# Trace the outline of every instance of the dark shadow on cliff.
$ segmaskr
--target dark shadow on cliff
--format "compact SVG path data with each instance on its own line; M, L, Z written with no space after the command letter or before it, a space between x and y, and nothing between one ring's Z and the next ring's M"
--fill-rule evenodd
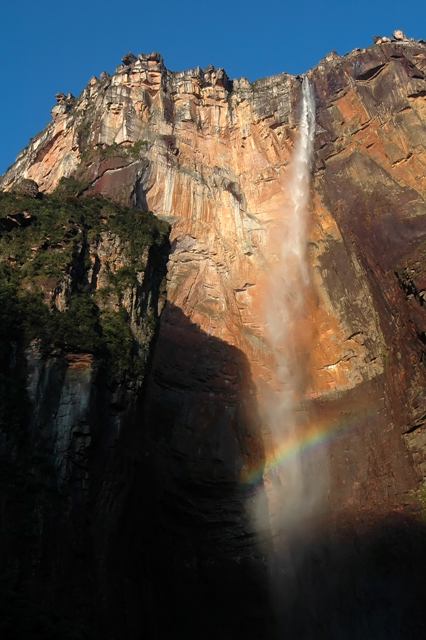
M243 468L262 465L264 455L259 433L260 427L255 400L255 391L247 359L239 349L206 333L188 319L180 309L168 303L164 309L144 401L143 416L139 426L137 448L142 453L123 521L120 525L115 542L115 572L124 564L126 594L117 594L127 611L128 638L224 638L268 638L271 618L268 606L268 587L264 559L257 544L257 537L246 511L251 489L241 481ZM115 629L106 637L119 639L118 626L122 623L117 619Z
M252 490L240 480L242 466L262 468L264 452L259 437L260 427L248 362L241 350L198 329L177 307L166 305L143 394L137 399L133 393L113 396L100 382L94 387L89 419L95 440L90 456L91 491L74 492L75 510L65 512L69 495L58 496L59 506L45 510L42 546L23 538L18 550L32 598L25 601L0 585L2 618L9 626L9 638L94 637L93 628L102 640L342 640L419 640L425 636L426 554L426 527L416 514L341 512L327 522L306 522L302 530L287 540L295 571L286 591L278 596L279 614L271 608L265 548L261 549L245 508ZM63 626L74 617L81 632ZM33 503L21 502L24 511L33 514ZM45 631L53 621L57 626L48 637ZM36 566L30 560L36 551L40 558ZM127 413L120 423L116 415ZM32 489L25 483L22 493Z
M314 640L422 640L426 633L426 556L424 552L426 541L426 523L413 513L382 514L363 512L337 514L326 522L309 524L290 545L293 555L297 557L297 569L291 592L282 595L281 628L276 638Z
M263 450L259 440L259 423L248 362L239 349L205 333L187 319L180 309L167 304L163 317L147 385L142 420L134 433L139 434L131 448L140 455L124 515L108 550L109 576L109 625L101 635L109 640L132 639L247 640L325 640L403 640L423 638L426 627L424 600L426 592L426 527L415 513L387 515L385 507L368 514L355 509L340 513L326 521L305 522L303 528L286 539L295 572L283 593L274 596L279 608L273 611L267 569L268 544L261 549L245 508L251 490L239 481L242 464L262 465Z

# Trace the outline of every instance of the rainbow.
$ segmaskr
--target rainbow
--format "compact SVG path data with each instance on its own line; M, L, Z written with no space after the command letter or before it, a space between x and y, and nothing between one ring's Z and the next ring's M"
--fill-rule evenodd
M247 471L243 472L241 482L254 487L263 483L263 476L275 473L299 457L305 457L313 454L335 439L352 431L367 419L369 420L378 413L377 407L363 412L362 416L353 417L350 421L334 419L330 422L311 423L308 427L299 427L299 433L296 426L294 433L285 435L282 440L266 457L260 466Z

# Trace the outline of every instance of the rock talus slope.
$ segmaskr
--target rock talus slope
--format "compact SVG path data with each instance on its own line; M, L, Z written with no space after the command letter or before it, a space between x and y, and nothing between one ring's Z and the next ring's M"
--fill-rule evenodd
M133 208L148 209L171 224L166 304L162 312L135 441L141 460L121 530L130 558L136 547L135 536L156 551L155 562L141 553L134 572L150 582L160 607L173 608L176 630L190 623L208 637L203 618L218 610L225 612L216 627L230 634L267 633L264 621L265 550L253 542L258 536L247 514L254 490L247 480L275 454L265 410L276 380L264 313L265 297L281 294L268 288L268 266L288 200L288 171L298 126L301 92L300 78L283 73L250 83L244 78L231 81L222 69L209 68L170 73L157 53L126 56L114 74L92 78L78 99L58 93L50 124L34 138L1 179L1 188L11 190L22 177L36 181L41 191L51 192L62 177L75 176L85 194L101 194ZM340 57L332 52L307 74L315 89L317 117L311 211L307 241L310 279L303 312L291 319L294 361L302 372L296 414L301 441L313 426L324 435L321 454L302 463L311 483L327 478L319 499L318 540L308 540L302 582L294 592L309 595L319 610L331 604L316 586L317 562L326 562L320 549L334 547L337 560L328 567L336 575L351 574L358 562L369 571L371 550L391 536L403 543L402 525L419 507L412 496L426 476L425 317L426 277L426 43L382 38L372 46ZM303 598L294 603L287 632L306 637L333 637L371 596L366 583L336 578L342 599L340 612L313 631L301 612ZM142 601L147 634L163 633L155 614L150 618L149 595L136 577L127 575L126 604L130 630L137 625L134 601ZM401 635L422 627L405 600L398 611ZM375 522L391 514L402 521L374 535ZM368 634L378 621L366 613L357 631ZM417 585L404 558L404 585ZM192 597L198 611L189 614L184 603ZM395 587L392 597L401 602L405 587ZM227 572L235 578L227 584L222 575Z

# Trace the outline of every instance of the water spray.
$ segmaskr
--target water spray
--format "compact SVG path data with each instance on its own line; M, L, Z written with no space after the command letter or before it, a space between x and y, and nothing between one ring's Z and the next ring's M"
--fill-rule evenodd
M304 371L298 355L297 325L304 312L306 291L309 280L307 244L311 176L315 127L315 101L313 88L305 75L303 79L299 135L296 142L285 188L288 199L271 234L270 246L271 256L267 279L264 309L268 337L275 362L273 386L270 395L263 403L262 416L265 423L269 428L271 444L263 474L263 481L259 496L256 519L259 531L270 530L269 570L273 592L280 598L287 594L295 577L296 564L289 545L289 537L312 510L316 497L316 489L307 485L304 477L296 423L296 408L302 394ZM293 456L284 460L279 454L286 442L292 442ZM264 522L265 516L270 522Z

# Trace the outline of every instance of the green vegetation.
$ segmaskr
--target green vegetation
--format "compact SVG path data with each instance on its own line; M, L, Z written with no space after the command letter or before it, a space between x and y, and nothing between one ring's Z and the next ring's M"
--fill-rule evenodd
M71 352L91 352L105 370L110 381L142 378L145 364L137 338L132 331L129 315L122 303L124 292L138 286L138 277L145 271L148 252L160 247L168 230L167 225L152 214L121 207L101 197L77 197L84 189L75 178L62 179L54 193L48 197L38 198L18 194L0 193L0 289L0 430L4 424L12 427L24 421L23 382L15 370L10 372L10 362L17 360L32 341L36 339L46 354L55 349ZM125 266L109 274L110 286L96 290L92 287L88 274L93 262L93 254L103 232L107 232L113 240L118 238ZM148 310L146 318L140 318L139 332L146 335L148 341L153 334L156 322L153 310ZM63 295L62 312L54 305L55 291L67 289Z
M143 377L144 369L144 362L139 358L136 350L133 336L129 326L128 313L122 308L117 312L104 313L103 318L103 337L106 354L106 358L109 363L113 363L113 371L119 379L124 373L130 369L134 377L139 378Z
M88 189L91 183L87 181L80 181L72 176L68 178L62 177L59 182L54 192L55 196L73 196L77 197L81 195L84 191Z
M12 339L25 348L33 339L39 339L45 352L55 347L74 352L92 352L108 371L109 376L120 380L127 375L139 378L143 375L143 363L139 362L137 342L131 331L129 315L121 304L125 290L137 286L137 274L144 272L150 247L160 246L168 230L167 225L152 214L128 209L98 196L78 197L87 187L73 178L63 178L52 195L38 199L0 192L0 220L14 218L22 212L28 212L26 226L16 225L0 234L0 319L1 335L6 337L2 349L7 351ZM117 271L108 273L111 286L98 292L92 289L87 275L92 265L93 252L104 231L119 239L125 265ZM67 311L59 311L51 300L53 291L64 284L64 278L69 289ZM111 311L106 303L112 294L118 302L118 309Z
M141 140L136 141L133 145L121 145L114 142L113 144L102 147L98 147L97 150L100 154L102 158L110 158L114 157L136 159L140 157L142 150L146 150L149 144L148 140Z
M43 607L43 545L48 544L49 536L60 536L72 498L66 486L58 489L53 459L52 443L29 431L29 402L26 391L26 366L25 351L34 340L46 357L50 354L89 352L94 355L101 380L112 386L143 380L146 346L155 331L156 317L154 307L141 317L135 328L122 301L139 287L148 261L164 260L162 249L169 227L153 215L119 206L101 197L81 197L88 185L73 178L61 179L56 191L49 196L34 196L34 191L22 189L20 193L0 193L0 529L0 636L12 640L81 640L95 636L75 628L60 612ZM115 254L106 286L96 287L95 265L100 263L99 247L103 247L103 267L107 273L109 249ZM33 589L41 585L40 599Z
M138 140L131 146L127 148L129 153L132 157L136 158L140 157L142 149L146 150L149 144L150 143L146 140Z
M115 142L110 145L99 145L94 148L88 147L88 140L90 133L90 125L87 124L79 129L80 141L81 158L84 162L99 155L101 159L116 158L135 160L141 157L143 151L147 151L150 141L141 139L130 145L123 145Z
M420 513L420 516L422 520L426 522L426 485L422 485L418 490L414 492L414 496L421 504L423 508L422 509Z

